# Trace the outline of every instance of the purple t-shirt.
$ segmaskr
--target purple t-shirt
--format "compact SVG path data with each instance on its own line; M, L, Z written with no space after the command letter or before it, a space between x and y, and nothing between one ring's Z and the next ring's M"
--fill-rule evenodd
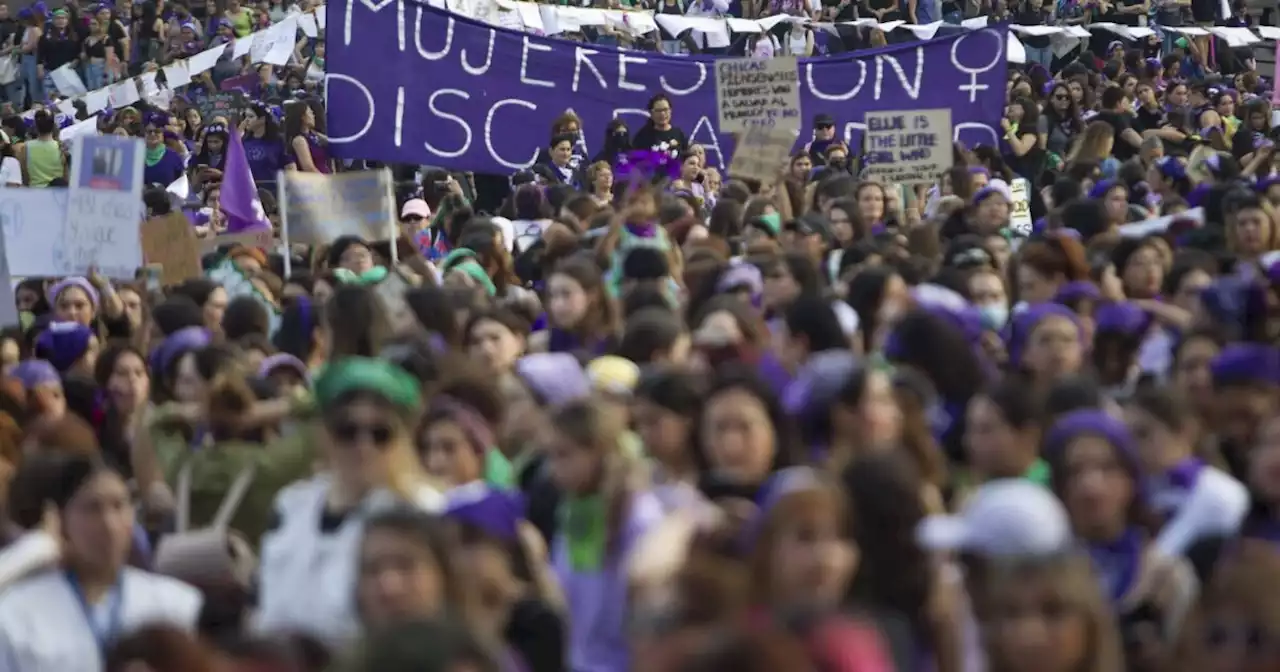
M243 145L251 173L255 181L273 181L277 179L277 173L289 163L286 159L285 149L281 141L268 141L263 139L245 136L243 140Z
M177 179L183 174L185 167L182 157L171 149L166 149L162 158L154 165L144 167L144 183L149 184L159 184L167 186Z

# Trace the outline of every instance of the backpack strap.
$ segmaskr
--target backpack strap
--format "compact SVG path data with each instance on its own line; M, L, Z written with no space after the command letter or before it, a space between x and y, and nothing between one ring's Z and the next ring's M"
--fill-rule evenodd
M224 497L209 528L225 530L234 516L256 475L257 464L250 464L239 472ZM177 480L175 533L180 534L190 530L190 507L192 472L192 460L188 459L180 469Z

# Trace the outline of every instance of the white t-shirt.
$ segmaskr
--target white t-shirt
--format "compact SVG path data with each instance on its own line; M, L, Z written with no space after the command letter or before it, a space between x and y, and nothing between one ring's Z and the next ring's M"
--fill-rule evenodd
M14 157L4 157L0 164L0 188L11 186L23 186L23 181L20 162Z

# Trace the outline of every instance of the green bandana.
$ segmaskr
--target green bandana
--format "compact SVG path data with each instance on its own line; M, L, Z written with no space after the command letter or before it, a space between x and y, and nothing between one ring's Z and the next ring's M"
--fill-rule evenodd
M516 485L516 474L514 466L497 448L490 448L485 455L484 479L489 485L505 490L514 489Z
M576 572L597 572L603 567L606 553L607 541L606 506L603 498L597 495L586 497L567 497L559 506L559 529L564 535L572 570Z
M389 272L387 268L383 266L375 266L360 274L357 274L345 268L339 268L333 271L335 278L343 284L366 285L373 285L385 280Z
M775 212L761 215L757 218L768 230L772 237L776 238L780 235L782 226L780 213Z
M1048 487L1051 485L1051 471L1048 463L1042 459L1037 459L1027 471L1023 474L1023 478L1031 481L1037 484Z
M445 277L451 272L456 270L469 276L478 284L484 288L489 296L494 296L497 292L496 286L485 270L480 264L474 251L467 248L458 248L447 254L441 265L442 273Z
M396 405L406 409L415 409L421 402L421 390L417 380L401 368L385 360L361 357L347 357L328 365L314 383L315 398L322 410L326 410L340 397L349 392L362 391L376 393Z
M146 148L145 155L145 162L147 167L152 167L159 163L160 160L162 160L167 148L163 143L154 148Z

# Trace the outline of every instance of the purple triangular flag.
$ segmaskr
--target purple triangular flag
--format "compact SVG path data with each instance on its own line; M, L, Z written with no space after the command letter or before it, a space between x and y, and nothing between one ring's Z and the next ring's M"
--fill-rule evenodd
M220 195L220 208L227 221L227 233L238 233L263 229L270 229L271 225L261 204L244 149L239 131L232 128L225 163L225 172Z

